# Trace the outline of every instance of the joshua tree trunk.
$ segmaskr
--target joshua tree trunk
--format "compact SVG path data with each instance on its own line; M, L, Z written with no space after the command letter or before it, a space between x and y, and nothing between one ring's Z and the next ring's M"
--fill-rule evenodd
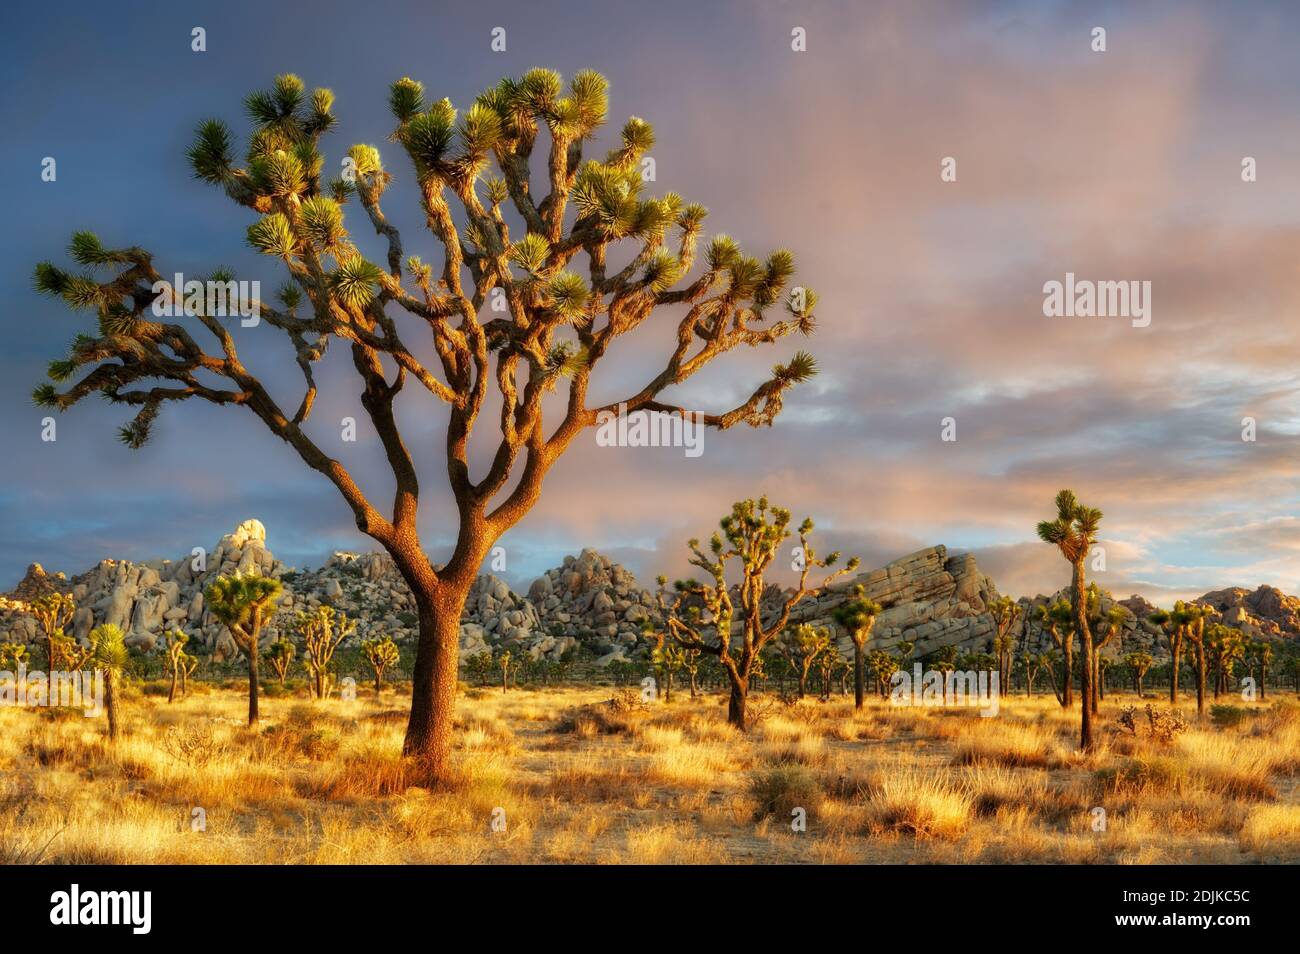
M855 638L854 643L854 685L855 709L859 710L864 707L864 686L865 670L864 647L862 642Z
M1171 657L1170 704L1175 705L1177 701L1182 642L1181 634L1171 635L1170 645Z
M170 687L168 698L168 703L172 703L174 701L177 689L178 679L178 672L176 668L172 669Z
M1093 675L1095 670L1094 647L1087 612L1087 598L1084 562L1087 553L1081 555L1074 561L1073 568L1071 596L1075 630L1080 635L1083 654L1081 670L1081 725L1080 746L1085 752L1093 748L1092 718L1093 710ZM1070 675L1067 669L1067 694L1069 690Z
M255 632L250 641L250 646L247 652L249 680L249 693L248 724L251 728L259 722L259 649L257 636Z
M109 739L114 740L119 738L119 726L117 706L118 688L118 675L116 671L108 668L105 672L105 705L108 723Z
M742 730L746 730L746 710L748 686L748 678L737 675L731 678L730 694L728 706L728 723Z
M1194 646L1195 651L1197 683L1197 710L1199 718L1203 718L1205 713L1205 703L1207 676L1206 672L1207 664L1203 643L1199 641Z
M411 711L404 743L404 754L420 761L430 781L442 781L447 777L458 673L459 623L468 590L467 586L459 593L441 598L434 592L416 593L419 632L417 653L412 679L412 696Z

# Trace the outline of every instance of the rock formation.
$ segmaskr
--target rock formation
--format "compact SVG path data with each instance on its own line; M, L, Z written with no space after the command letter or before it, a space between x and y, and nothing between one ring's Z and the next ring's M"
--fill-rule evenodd
M138 652L153 651L165 630L174 626L190 635L194 647L222 662L239 653L227 631L204 607L203 590L219 575L252 571L280 579L285 592L263 636L268 643L285 631L298 611L330 604L358 621L356 640L385 634L404 644L417 636L416 608L404 582L387 554L336 552L318 570L290 570L272 556L262 523L248 519L206 553L197 549L179 559L138 563L106 559L86 573L69 578L33 564L13 592L0 598L0 639L36 642L37 627L27 602L52 590L71 593L78 606L69 628L82 641L96 624L113 623L127 631L127 643ZM589 548L536 578L522 596L496 575L482 575L472 588L461 623L461 653L466 656L502 648L537 659L561 660L582 652L602 665L645 655L642 625L663 626L654 591L642 587L630 571ZM910 641L917 659L949 645L964 651L988 651L997 629L987 607L1000 596L971 554L950 555L944 546L932 546L808 595L795 609L791 621L830 627L848 653L848 636L832 621L832 612L857 584L884 607L867 648L889 650ZM1221 620L1254 636L1300 637L1300 600L1264 585L1253 591L1235 588L1208 593L1199 601L1215 607ZM1160 630L1146 619L1155 608L1137 595L1118 602L1105 594L1102 612L1117 604L1125 609L1124 638L1107 651L1143 649L1159 656L1166 649ZM1051 649L1051 637L1032 624L1024 631L1031 649ZM763 604L774 613L788 592L771 585ZM1020 600L1024 609L1066 596L1064 592Z

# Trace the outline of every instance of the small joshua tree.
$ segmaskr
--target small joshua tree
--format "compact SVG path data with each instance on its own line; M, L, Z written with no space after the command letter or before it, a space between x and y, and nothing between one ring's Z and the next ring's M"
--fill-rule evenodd
M882 650L878 650L871 653L869 658L868 667L876 684L878 693L883 697L887 696L895 673L899 671L899 660L892 654ZM945 672L951 670L953 664L949 661L940 664L946 667Z
M296 654L296 647L291 640L282 635L271 643L267 651L267 659L281 686L285 686L288 674Z
M90 231L75 232L68 252L84 273L41 262L35 270L37 288L98 319L33 392L37 405L65 410L94 394L139 411L119 435L129 447L143 446L161 409L193 399L247 410L341 493L361 530L385 547L412 593L419 627L405 750L433 782L441 779L450 749L458 671L459 620L470 589L491 548L537 504L550 468L582 433L618 411L691 414L711 428L771 424L788 390L816 372L812 357L799 351L734 407L706 414L664 402L662 394L731 352L814 331L816 295L793 283L795 258L785 249L757 259L724 234L700 245L707 209L674 193L648 196L640 165L656 139L648 121L630 118L603 157L591 154L590 144L608 117L608 83L598 72L580 71L566 84L553 70L535 69L486 89L463 114L407 76L391 84L387 101L404 172L364 142L350 147L345 177L329 180L326 135L336 124L333 93L287 73L243 101L251 126L243 156L231 127L217 118L201 122L187 157L195 175L254 217L245 238L289 279L274 302L257 303L262 326L282 332L304 377L296 411L244 363L228 326L201 304L180 321L158 320L150 313L166 268L139 246L107 247ZM362 406L381 444L396 490L391 511L375 506L309 420L317 394L315 369L330 346L347 349L360 386ZM455 548L444 563L431 562L418 530L419 472L398 425L397 399L409 400L412 387L447 409L444 463L456 504ZM671 349L647 376L604 404L588 403L602 363L632 331L666 313L675 325ZM391 183L405 173L413 182L419 220L439 247L436 265L406 254L409 241L382 208ZM481 456L491 464L475 475L470 462ZM472 453L476 441L489 441L488 454ZM219 271L208 280L225 284L234 277ZM544 399L563 385L561 401Z
M18 642L0 641L0 671L14 671L27 663L29 653L26 645Z
M947 675L955 670L958 651L956 647L951 645L940 648L932 656L929 664L931 669L940 673L942 678L941 689L942 701L945 706L948 700L949 679Z
M1083 652L1081 679L1082 712L1080 738L1080 748L1085 752L1093 749L1092 696L1095 667L1093 638L1088 619L1085 561L1096 539L1102 514L1099 509L1086 507L1079 502L1072 491L1063 488L1056 497L1057 516L1055 520L1038 522L1037 533L1041 540L1057 547L1073 569L1069 600L1073 618L1074 630L1080 639ZM1067 667L1066 682L1068 687L1072 678Z
M1017 621L1021 619L1023 610L1019 603L1008 596L1003 596L989 605L988 610L996 625L996 634L993 640L993 649L998 661L1000 684L1004 691L1010 691L1012 671L1016 643L1012 630Z
M310 674L313 695L318 699L325 699L332 690L332 677L330 668L334 654L341 643L356 630L356 622L348 618L345 613L328 606L321 606L310 612L299 612L294 621L294 628L302 640L304 649L304 660Z
M877 618L882 611L881 604L864 596L864 587L859 583L850 590L850 599L836 607L832 614L834 621L847 631L854 646L853 672L854 677L855 709L863 709L865 690L865 658L864 649Z
M1033 685L1039 671L1050 662L1044 654L1040 654L1022 651L1019 660L1021 670L1024 674L1026 683L1025 690L1027 696L1033 696Z
M501 672L502 686L503 693L508 692L511 671L512 655L511 650L502 650L496 657L496 663Z
M80 667L72 665L71 656L75 650L75 642L65 635L65 629L69 624L76 609L74 599L69 595L57 592L51 592L38 597L29 604L30 610L40 626L46 642L46 664L49 671L64 669L71 671Z
M827 649L831 642L830 632L823 627L815 627L805 622L785 630L773 644L775 649L786 661L797 678L798 695L802 698L806 694L808 676L819 658Z
M788 625L792 609L809 593L808 578L813 569L832 567L838 560L838 552L819 559L807 538L814 528L808 518L797 529L799 544L794 566L799 573L798 585L765 616L761 603L765 590L765 574L781 547L791 535L789 510L770 506L766 497L737 502L711 538L708 554L701 549L697 540L688 541L692 565L706 572L710 581L678 580L672 601L662 588L658 597L672 637L679 645L718 657L730 683L728 721L742 731L746 729L746 705L751 679L760 677L763 650ZM729 562L739 562L742 578L737 591L739 599L739 642L736 646L732 626L737 613L726 575ZM859 566L856 556L843 569L832 571L822 582L822 586ZM709 613L709 622L704 621L703 610Z
M1206 619L1216 612L1210 607L1202 604L1190 603L1183 605L1183 613L1186 620L1186 637L1193 651L1193 660L1197 681L1197 704L1198 718L1203 719L1205 715L1208 661L1205 633Z
M118 707L120 698L120 681L128 656L122 629L109 623L95 628L90 634L95 666L104 673L104 700L108 723L108 734L111 741L120 737L120 727Z
M1154 663L1154 659L1150 654L1143 652L1128 653L1124 658L1124 662L1132 673L1134 678L1135 688L1140 699L1144 699L1143 680Z
M1188 630L1194 619L1193 615L1188 612L1184 601L1177 601L1172 611L1158 610L1148 617L1151 622L1161 627L1167 635L1171 661L1170 692L1170 705L1176 705L1179 685L1179 678L1182 662L1182 654L1184 643Z
M1064 678L1058 689L1055 675L1055 666L1051 667L1053 687L1062 708L1069 708L1072 704L1074 620L1072 609L1067 601L1061 600L1051 605L1041 604L1034 608L1034 618L1050 632L1054 642L1061 654L1063 666Z
M1122 606L1114 605L1103 614L1101 610L1101 589L1094 583L1088 587L1088 611L1090 624L1095 635L1094 655L1093 691L1090 703L1095 717L1099 711L1099 700L1104 697L1104 686L1102 680L1102 668L1111 664L1111 660L1103 659L1102 651L1117 636L1121 636L1128 613Z
M181 691L182 697L188 697L188 684L190 679L198 667L200 661L197 657L183 651L180 658Z
M400 650L390 636L385 635L381 638L375 638L364 640L361 644L361 651L373 669L375 680L375 690L377 695L381 692L385 671L400 661Z
M173 628L164 632L164 661L170 676L170 685L168 697L168 703L174 702L182 672L184 668L187 657L185 650L189 637L181 630Z
M245 654L248 664L249 694L248 723L250 727L257 724L259 717L259 667L261 631L266 620L273 614L275 605L283 588L278 580L253 574L247 575L237 573L233 576L219 578L205 590L205 603L216 618L226 625L237 647Z

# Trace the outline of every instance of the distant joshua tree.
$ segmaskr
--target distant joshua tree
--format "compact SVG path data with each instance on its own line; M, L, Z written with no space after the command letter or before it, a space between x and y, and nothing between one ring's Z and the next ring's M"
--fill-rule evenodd
M818 659L827 649L831 642L831 635L825 627L815 627L810 624L803 623L786 629L773 643L775 650L784 658L796 677L798 695L802 698L807 693L807 679Z
M1193 660L1197 681L1197 704L1198 718L1204 718L1205 714L1208 663L1205 628L1207 618L1216 612L1209 606L1192 603L1184 605L1183 612L1187 621L1186 628L1187 638L1193 650Z
M1161 627L1167 635L1171 661L1170 696L1170 705L1176 705L1184 642L1189 628L1194 619L1194 615L1188 612L1184 601L1177 601L1172 611L1158 610L1148 616L1149 621Z
M7 671L15 671L21 666L25 665L28 660L28 650L26 645L18 642L0 641L0 670Z
M288 672L296 655L296 647L292 641L282 635L271 643L267 651L267 659L279 682L282 687L286 684Z
M331 662L340 644L354 632L357 624L344 613L329 606L320 606L310 612L299 612L294 621L294 629L302 640L304 649L304 660L309 672L313 695L318 699L325 699L332 690Z
M832 567L840 558L837 552L818 558L808 538L815 526L806 518L797 529L799 544L795 566L799 572L798 585L765 616L761 603L765 588L765 574L786 540L792 535L789 510L770 506L766 497L737 502L711 538L707 554L694 538L687 543L692 555L689 563L708 573L709 581L677 580L672 600L662 587L658 598L672 637L684 648L717 656L730 682L728 721L743 731L746 727L746 706L751 678L760 678L763 650L788 625L792 609L811 591L807 580L812 570ZM739 562L742 578L738 588L740 634L737 646L731 626L737 614L726 573L730 562ZM858 567L856 556L843 568L828 573L821 586ZM709 612L709 622L704 622L703 611Z
M850 590L850 599L836 607L832 614L833 620L848 632L854 647L853 671L854 675L855 709L862 709L864 704L865 676L865 657L864 648L883 606L865 596L865 589L860 583Z
M1073 612L1068 602L1063 599L1053 604L1041 604L1035 607L1033 613L1035 620L1049 631L1057 648L1060 652L1064 677L1058 687L1054 663L1048 667L1058 701L1063 708L1068 708L1072 705L1074 622Z
M1133 674L1135 687L1140 699L1144 698L1142 683L1145 676L1155 661L1150 654L1143 652L1128 653L1124 658L1124 662Z
M415 173L419 218L442 249L437 266L405 253L408 244L381 206L395 173L373 145L356 144L347 153L344 175L329 182L322 138L337 123L329 89L307 90L296 75L276 76L272 88L250 94L243 103L253 126L242 163L230 128L220 119L200 124L187 157L196 176L257 217L247 232L248 243L283 266L289 279L277 302L257 302L260 322L284 333L305 380L298 408L282 405L243 362L210 300L185 309L192 321L157 320L150 312L167 269L142 247L105 247L92 232L75 232L69 254L87 273L69 271L44 261L36 267L35 284L99 318L93 334L80 335L32 396L38 405L66 410L90 394L139 409L119 437L132 448L144 445L162 407L195 398L222 406L246 407L311 468L335 484L357 524L389 553L415 599L419 633L404 750L433 781L444 779L454 720L460 617L475 577L495 543L538 502L545 477L565 450L606 414L696 411L665 403L660 394L734 349L769 345L814 330L816 295L791 283L795 267L791 252L780 250L761 260L720 234L698 256L705 208L675 195L646 196L641 161L654 144L653 127L632 117L604 158L584 152L608 116L608 82L598 72L579 71L565 89L558 72L535 69L485 90L460 118L448 99L428 100L422 84L405 76L390 86L391 136ZM383 448L396 488L391 511L381 513L307 422L318 394L314 370L332 342L346 349L361 384L361 404ZM445 474L455 495L456 543L449 560L436 567L427 555L418 531L417 467L397 424L396 400L410 398L408 384L447 407ZM676 309L674 342L660 369L603 405L588 405L596 366L659 309ZM747 398L724 412L698 415L705 426L770 425L790 388L816 372L813 359L803 351L781 364ZM496 446L479 478L471 475L471 437L498 393L488 423L496 423ZM345 208L378 236L382 265L368 257L345 221ZM226 287L234 277L221 270L207 279ZM558 403L544 400L568 379Z
M248 663L249 693L248 726L256 725L259 720L259 678L260 638L263 625L274 612L274 605L281 595L282 587L278 580L258 575L236 575L228 577L220 577L205 590L205 604L217 619L226 625L237 646L246 656Z
M988 609L996 625L996 634L993 640L993 650L997 658L1001 691L1006 692L1010 691L1016 641L1011 629L1023 618L1023 609L1018 602L1007 596L1003 596L989 605Z
M1124 624L1129 614L1122 606L1115 604L1103 614L1101 610L1101 589L1094 583L1089 585L1088 592L1089 620L1093 631L1096 635L1094 657L1093 691L1090 703L1095 717L1099 712L1099 699L1104 698L1103 667L1110 665L1111 660L1102 658L1102 650L1117 636L1122 636Z
M1072 491L1063 488L1056 497L1057 516L1055 520L1040 522L1037 527L1038 536L1045 542L1056 546L1072 568L1070 602L1075 632L1080 637L1083 653L1081 680L1082 711L1080 745L1082 750L1091 751L1094 746L1091 698L1095 668L1093 639L1088 619L1085 562L1096 538L1103 514L1099 509L1086 507L1079 502ZM1070 684L1071 676L1067 667L1066 684Z
M170 685L168 697L168 703L174 702L186 657L185 648L190 638L181 630L174 628L167 630L164 634L165 653L164 658L166 667L170 677Z
M400 652L396 644L390 636L385 635L381 638L375 638L364 640L361 644L361 651L373 669L375 680L375 689L377 696L381 691L385 672L390 668L398 663L400 659Z
M72 664L76 646L75 642L65 635L65 629L69 624L75 611L75 602L71 596L56 591L38 597L29 604L31 612L40 626L46 642L46 666L48 671L73 670L80 667Z

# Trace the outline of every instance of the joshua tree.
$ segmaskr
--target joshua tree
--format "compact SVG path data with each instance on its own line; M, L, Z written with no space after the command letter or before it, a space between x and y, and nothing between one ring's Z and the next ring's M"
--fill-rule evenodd
M258 575L242 575L237 573L230 577L220 577L205 590L205 604L217 619L226 625L238 648L245 653L248 663L249 687L248 723L250 727L258 722L260 640L262 627L267 619L274 611L274 605L281 593L282 587L278 580Z
M29 604L32 614L37 620L46 641L46 659L47 669L52 672L64 668L72 670L80 667L72 665L69 657L74 650L75 642L65 635L65 629L69 624L75 611L75 602L71 596L56 591L38 597Z
M683 651L683 667L688 674L691 699L697 696L697 684L700 667L701 655L699 650L692 649Z
M1207 617L1214 614L1214 610L1209 606L1194 604L1183 604L1182 616L1186 621L1185 633L1194 653L1193 657L1197 681L1197 704L1198 718L1204 718L1205 708L1208 661L1207 657L1205 635L1205 622Z
M330 668L334 654L341 642L353 633L356 627L356 622L348 618L346 614L329 606L321 606L309 613L299 612L295 618L294 627L303 642L305 662L311 676L312 691L317 699L325 699L332 690L332 679Z
M801 698L806 694L808 676L820 655L826 651L831 642L830 632L825 627L815 627L805 622L787 629L779 636L773 645L776 650L786 661L797 678L797 692Z
M389 636L362 641L361 646L362 652L372 667L375 677L375 690L377 695L381 692L384 675L387 669L397 664L400 659L400 652L397 646Z
M1126 655L1123 660L1134 676L1135 687L1140 699L1144 698L1142 682L1146 674L1154 663L1154 659L1150 654L1143 652L1134 652Z
M1286 656L1282 663L1282 668L1283 672L1292 678L1297 695L1300 696L1300 647L1294 645L1289 648Z
M1015 638L1012 634L1013 626L1023 617L1023 610L1019 603L1008 596L1002 596L987 607L997 627L993 643L993 649L998 661L1000 684L1006 692L1010 690L1015 647Z
M168 697L168 703L174 702L179 682L186 657L185 648L189 638L183 631L174 628L168 630L164 633L165 647L165 663L170 676L170 685Z
M1183 646L1189 626L1195 617L1187 612L1186 605L1183 601L1177 601L1172 611L1157 610L1148 617L1151 622L1161 627L1167 634L1171 660L1170 695L1170 705L1176 704Z
M108 723L108 735L111 740L119 739L120 729L118 708L121 675L127 660L127 651L122 630L115 625L105 624L92 630L89 637L94 650L95 667L104 672L104 700Z
M21 666L26 664L28 657L28 650L26 645L18 642L0 641L0 670L7 671L15 671Z
M662 587L658 598L672 636L682 647L717 656L730 682L728 721L743 731L746 727L746 704L751 678L760 678L763 650L787 626L793 608L809 593L808 576L814 568L831 568L838 560L838 552L819 559L807 538L814 526L808 518L797 529L799 543L794 564L799 573L797 586L765 616L761 603L765 590L764 575L783 544L791 536L789 510L769 506L766 498L736 502L711 539L707 555L694 539L688 542L692 555L690 563L709 574L710 582L678 581L675 585L676 596L670 603ZM739 561L743 580L739 583L740 643L735 647L731 625L737 613L726 577L728 562ZM851 558L846 566L825 576L822 586L859 566L857 558ZM705 624L702 611L709 612L710 621Z
M817 665L821 678L821 701L828 701L831 695L834 674L847 665L840 652L836 641L832 638L828 638L826 647L818 656Z
M1051 605L1041 604L1035 607L1033 611L1034 618L1049 631L1055 644L1060 652L1063 665L1063 679L1058 688L1055 673L1055 666L1050 667L1054 691L1061 706L1065 708L1072 707L1074 618L1072 609L1067 601L1061 600Z
M509 684L509 678L511 670L512 655L509 650L502 650L496 658L496 663L502 674L502 690L504 694L508 690Z
M1103 514L1100 510L1083 506L1069 489L1062 489L1056 497L1057 516L1055 520L1040 522L1037 527L1038 536L1045 542L1056 546L1072 567L1070 602L1075 632L1079 636L1083 652L1081 683L1082 710L1080 744L1081 750L1090 751L1093 746L1092 710L1093 676L1095 671L1093 638L1088 619L1085 561L1094 543ZM1068 688L1071 678L1067 667L1066 682Z
M672 194L646 196L640 161L655 141L651 125L633 117L603 160L583 154L607 114L607 81L591 70L577 73L565 91L558 73L539 68L486 90L460 118L448 99L428 102L422 84L405 77L391 85L388 102L397 124L391 136L412 166L423 220L441 248L440 268L406 255L406 242L381 205L394 176L373 145L355 144L346 155L344 178L326 182L322 136L335 125L332 92L318 88L309 97L300 78L285 74L244 101L253 126L242 167L230 128L218 119L202 122L188 156L195 175L256 215L247 241L286 268L289 278L276 304L257 302L260 321L286 334L305 381L298 409L283 407L241 361L232 335L204 301L186 310L193 322L157 321L147 315L165 271L143 247L106 248L92 232L76 232L69 250L76 263L111 275L74 274L45 261L36 268L37 288L98 314L98 333L77 338L68 358L50 364L53 381L34 391L38 405L66 409L92 393L140 410L120 435L129 446L142 446L162 405L190 398L247 408L342 494L360 528L390 553L416 603L419 632L404 753L419 759L430 778L443 777L452 731L460 615L471 585L490 550L537 502L549 469L580 433L619 412L695 413L663 402L660 394L738 347L767 345L814 328L815 294L790 284L795 260L783 249L762 260L748 256L728 236L716 236L696 262L705 209ZM307 425L317 394L313 368L336 338L348 350L362 387L361 402L397 485L391 511L383 514ZM397 425L396 400L409 383L447 406L446 469L458 516L454 550L444 564L431 563L417 532L418 472ZM592 373L620 337L636 329L660 307L680 307L672 352L651 379L601 406L587 405ZM735 408L693 418L714 428L772 423L789 388L816 373L812 357L800 351ZM495 449L485 474L471 476L471 438L492 389L502 398ZM378 265L345 224L344 210L355 207L378 237ZM544 398L568 378L557 420L543 423ZM546 138L543 190L530 180L539 132ZM769 312L783 303L790 315L771 321Z
M1111 660L1103 658L1102 651L1117 635L1122 637L1123 628L1129 614L1122 606L1115 604L1103 614L1101 610L1101 589L1094 583L1088 586L1089 621L1094 633L1100 638L1095 640L1094 653L1093 690L1091 701L1093 716L1099 713L1099 700L1104 697L1104 686L1102 678L1103 667L1111 665Z
M864 588L860 583L851 588L851 598L837 607L832 614L834 621L848 632L854 647L854 660L853 664L855 699L855 709L864 708L865 664L864 648L882 608L880 604L864 596Z
M180 671L181 679L181 691L182 697L188 696L188 681L199 665L199 659L196 657L187 653L182 653L180 661L181 665Z
M1025 676L1026 684L1026 696L1033 696L1033 684L1038 672L1046 662L1045 655L1031 653L1023 650L1019 658L1020 667Z
M282 636L270 644L267 653L267 659L279 682L282 687L286 684L287 676L296 654L296 648L293 642Z
M878 693L883 697L887 696L893 675L899 670L899 661L894 655L882 650L877 650L870 654L868 666L876 683Z
M956 647L951 645L943 647L934 654L930 662L930 668L941 673L942 702L946 706L948 699L949 674L955 670L958 651Z

